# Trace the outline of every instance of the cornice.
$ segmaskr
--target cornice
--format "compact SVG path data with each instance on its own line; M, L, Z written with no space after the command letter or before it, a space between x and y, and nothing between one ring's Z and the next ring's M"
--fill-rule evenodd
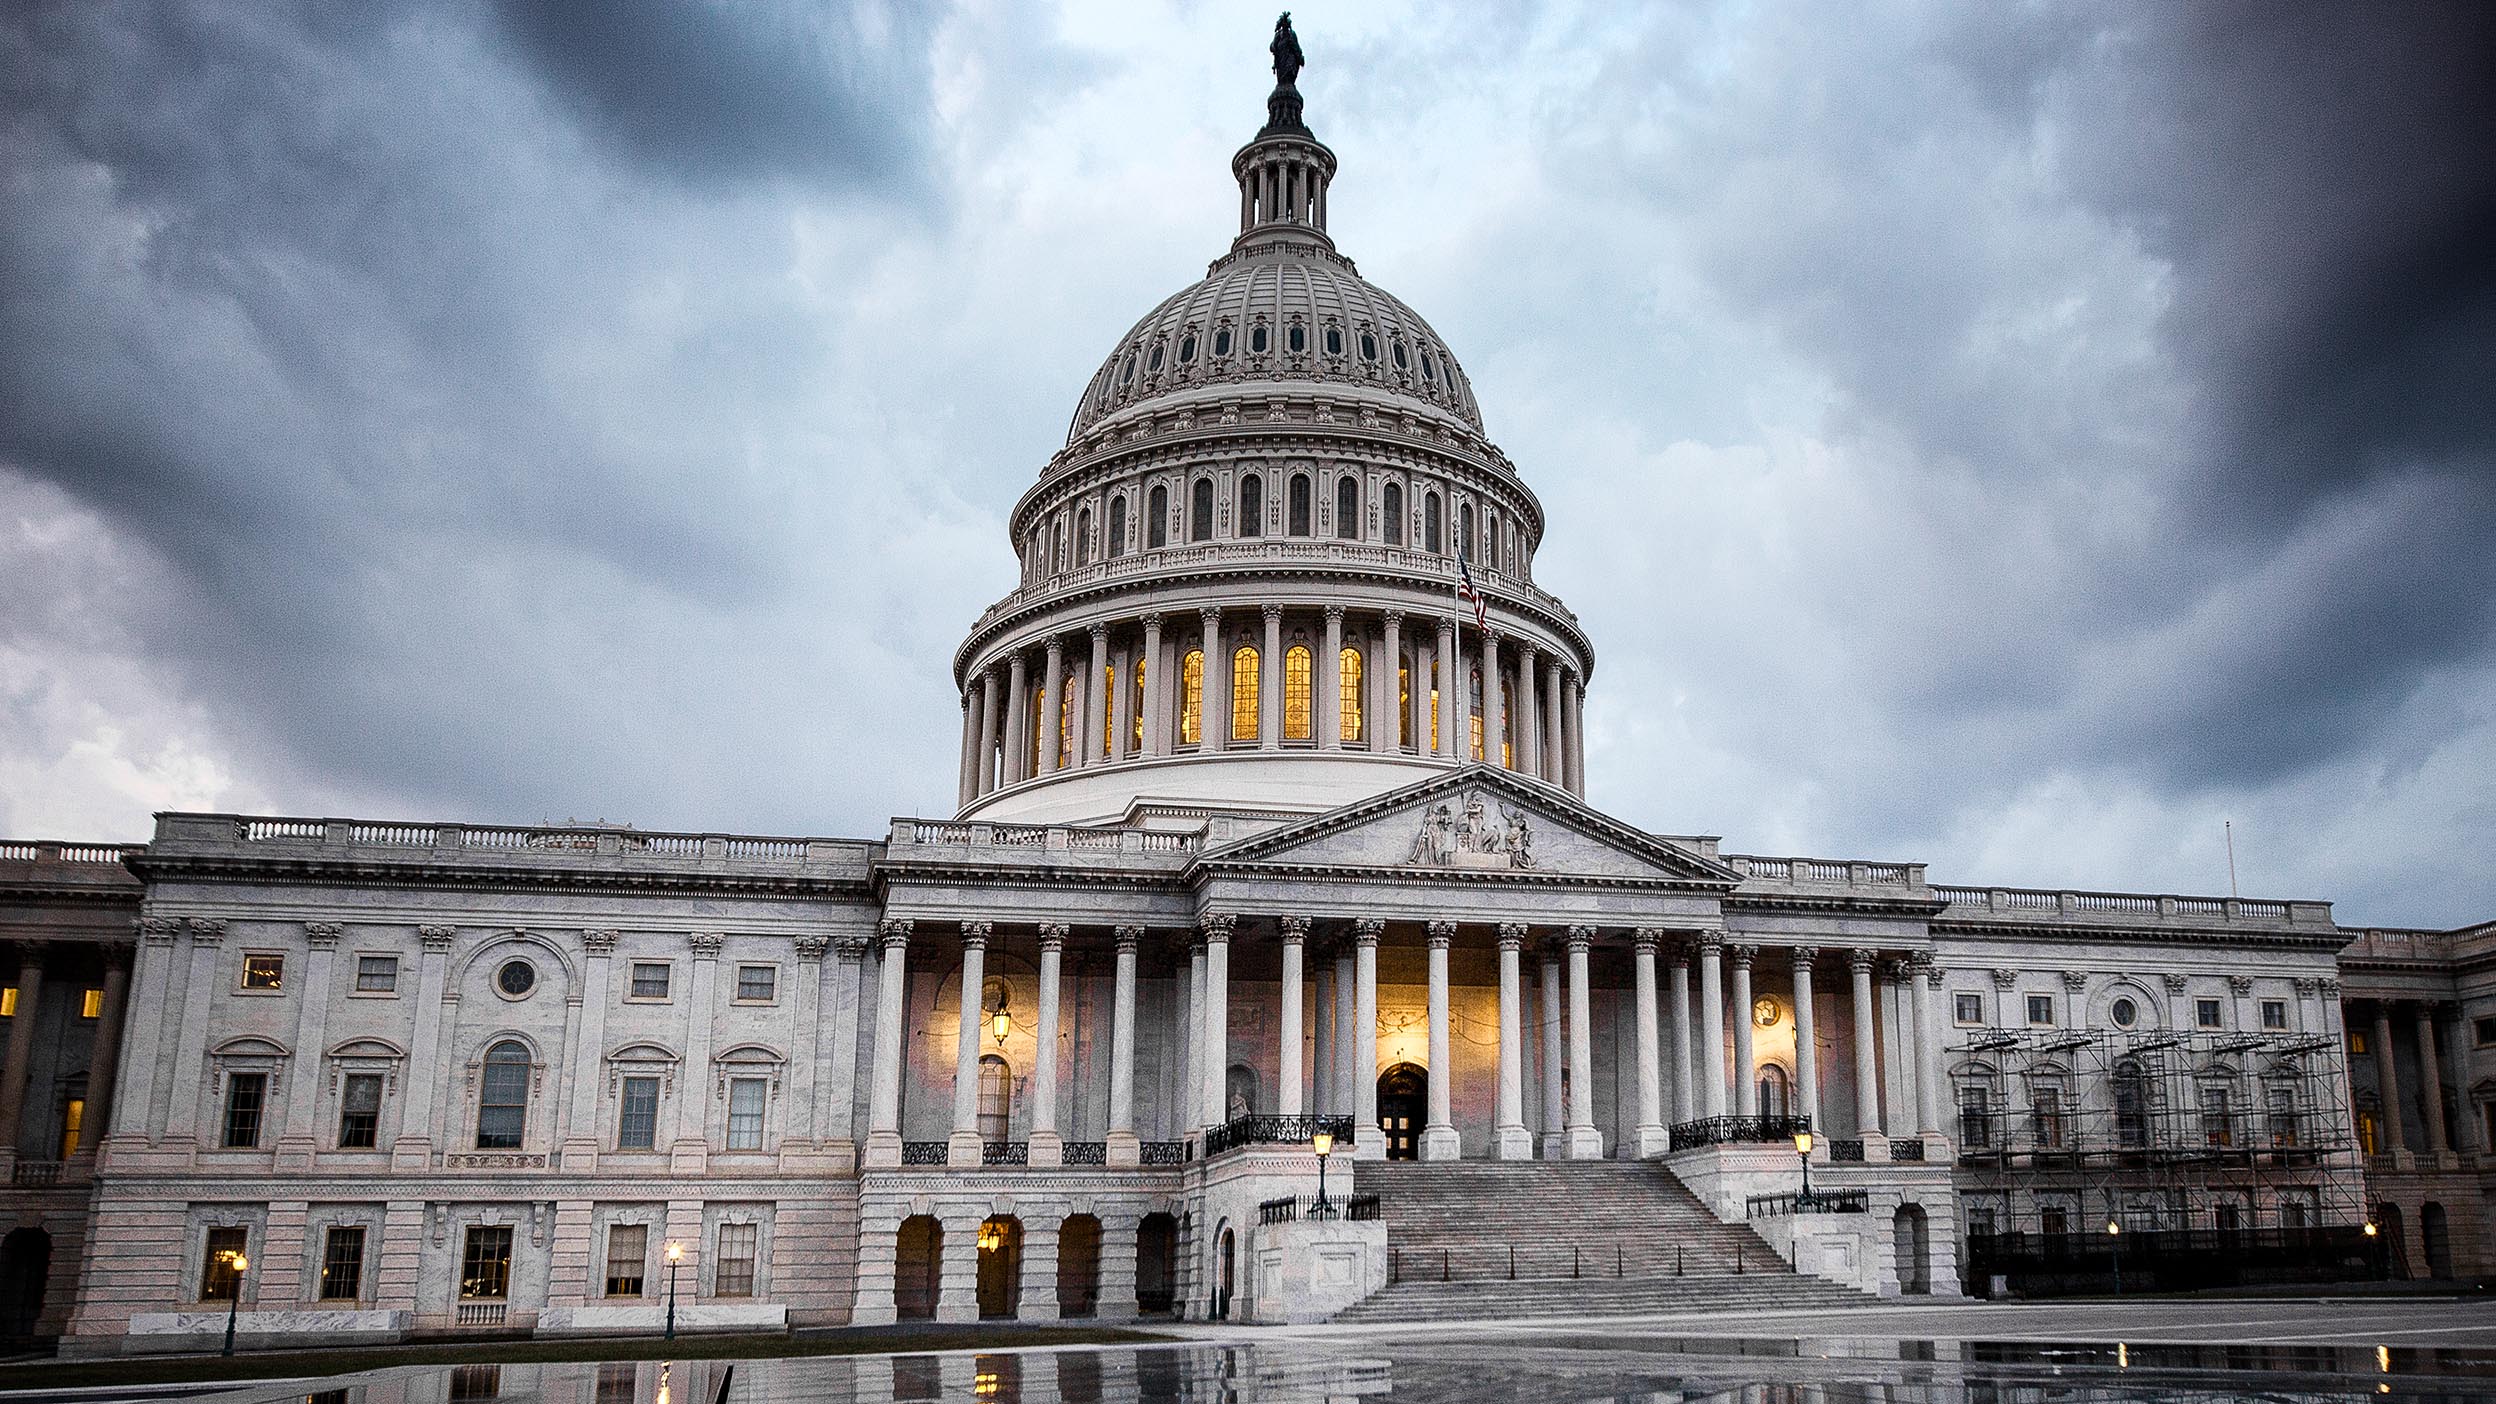
M2343 943L2333 931L2308 932L2197 927L2144 928L2132 926L2062 923L2044 920L1996 921L1934 918L1930 924L1934 936L1974 936L1997 939L2072 941L2076 939L2143 945L2173 944L2289 946L2336 953Z
M739 894L871 897L873 865L880 860L880 845L873 846L866 873L855 876L713 869L676 871L508 864L478 864L429 860L393 862L298 857L152 853L143 861L148 881L269 881L312 886L395 886L467 891L548 889L629 892L672 891Z
M1928 921L1946 905L1936 899L1852 894L1791 894L1736 890L1725 896L1726 911L1767 912L1783 911L1812 912L1841 911L1916 918Z

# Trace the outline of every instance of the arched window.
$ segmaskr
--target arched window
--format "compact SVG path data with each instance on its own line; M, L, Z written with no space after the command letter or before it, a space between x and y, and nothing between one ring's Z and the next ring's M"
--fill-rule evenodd
M1474 548L1475 516L1470 502L1459 505L1458 515L1457 552L1463 560L1469 563L1475 559Z
M1402 547L1406 538L1403 517L1403 493L1399 484L1390 482L1383 487L1381 496L1382 522L1385 544Z
M1035 686L1030 689L1028 699L1029 712L1025 733L1029 739L1028 751L1025 762L1027 772L1036 776L1039 772L1042 740L1045 734L1041 707L1043 692L1041 687Z
M1467 670L1469 709L1469 735L1470 757L1476 761L1484 759L1484 692L1482 675L1478 668Z
M1768 1118L1783 1118L1790 1114L1790 1100L1789 1083L1785 1071L1777 1065L1767 1064L1758 1069L1756 1089L1758 1114Z
M1261 677L1259 651L1254 646L1242 645L1234 652L1230 682L1232 697L1231 740L1258 740Z
M1237 535L1244 538L1261 536L1264 510L1261 477L1253 473L1242 475L1238 489L1238 512Z
M1398 701L1395 732L1398 747L1409 748L1413 743L1413 713L1412 670L1410 664L1399 660L1397 669Z
M1440 751L1442 734L1441 717L1441 690L1440 683L1442 662L1434 657L1429 670L1428 732L1427 743L1431 753L1436 754Z
M1305 327L1296 320L1287 328L1287 348L1294 354L1303 352L1306 347L1306 336Z
M1100 681L1103 704L1100 709L1103 720L1103 728L1098 755L1105 758L1115 754L1115 743L1117 712L1115 701L1119 696L1118 669L1113 654L1113 661L1106 663Z
M1487 513L1487 566L1495 572L1501 568L1501 525L1499 515L1495 510Z
M523 1145L528 1097L533 1072L531 1055L525 1046L513 1039L495 1043L484 1055L479 1097L476 1145L479 1150L518 1149Z
M1287 650L1285 657L1284 723L1283 738L1288 741L1305 741L1313 738L1312 699L1312 652L1307 646L1296 644Z
M1194 745L1202 741L1202 712L1204 655L1201 650L1189 650L1182 659L1181 698L1178 739L1181 744Z
M1124 495L1111 498L1108 515L1109 526L1107 556L1113 559L1123 556L1126 550L1127 526L1127 504Z
M1214 337L1213 354L1218 357L1228 357L1232 350L1232 334L1230 329L1226 326L1217 330Z
M1310 479L1306 474L1295 474L1290 478L1288 493L1288 531L1291 536L1308 536L1312 530L1312 493Z
M1159 549L1167 544L1168 493L1166 486L1157 484L1151 489L1148 499L1148 519L1146 525L1146 545L1148 549Z
M1443 554L1441 501L1435 492L1424 495L1423 549L1429 553Z
M1135 657L1131 668L1130 699L1131 736L1129 742L1130 756L1141 754L1144 737L1144 712L1146 704L1145 679L1147 659L1139 652Z
M2148 1102L2146 1080L2138 1063L2127 1061L2117 1064L2112 1077L2112 1090L2118 1146L2126 1148L2139 1148L2146 1145Z
M1074 543L1074 561L1079 566L1088 562L1093 530L1093 519L1091 509L1087 506L1078 511Z
M1345 646L1339 656L1339 711L1341 719L1339 739L1347 744L1364 740L1363 715L1363 659L1359 648Z
M1081 675L1069 671L1059 683L1057 701L1058 716L1057 720L1056 765L1060 770L1068 767L1073 759L1074 725L1075 721L1074 694Z
M1192 486L1189 539L1194 542L1210 541L1213 531L1213 515L1214 486L1210 478L1199 478Z
M1267 352L1269 345L1269 330L1266 325L1259 323L1252 328L1250 338L1250 349L1253 354L1262 355Z
M977 1106L978 1128L983 1142L1001 1143L1010 1138L1010 1108L1013 1078L1010 1067L1001 1056L991 1053L980 1056Z
M1064 529L1062 524L1051 528L1051 574L1063 572L1065 557L1065 542Z
M1330 326L1325 329L1324 336L1325 353L1331 357L1341 357L1343 350L1341 332L1338 327Z
M1339 479L1335 507L1336 533L1339 539L1354 540L1361 536L1358 478L1347 474Z

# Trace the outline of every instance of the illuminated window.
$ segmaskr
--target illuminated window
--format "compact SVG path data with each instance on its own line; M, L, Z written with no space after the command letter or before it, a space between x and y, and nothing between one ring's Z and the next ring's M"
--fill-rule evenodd
M17 1011L19 989L13 986L0 990L0 1017L14 1017Z
M1244 474L1238 488L1238 510L1237 535L1244 538L1261 536L1263 520L1262 478L1255 474Z
M1232 694L1232 740L1253 740L1259 738L1259 714L1261 682L1259 652L1254 646L1243 645L1234 652L1230 682Z
M64 1103L62 1109L62 1129L58 1159L66 1161L76 1153L80 1141L86 1104L85 1097L70 1097Z
M324 1301L354 1301L360 1297L366 1230L361 1226L332 1226L325 1233L318 1297Z
M1481 672L1473 668L1469 673L1468 693L1469 699L1469 741L1471 758L1478 761L1484 758L1483 686Z
M235 1259L244 1255L247 1244L247 1230L241 1227L212 1227L205 1234L202 1277L199 1298L203 1301L230 1301L238 1295L240 1278Z
M1429 672L1428 747L1433 754L1439 752L1441 741L1440 694L1439 682L1440 668L1438 661L1434 659Z
M87 988L82 990L80 1002L80 1018L90 1020L99 1019L102 1011L103 991L99 988Z
M511 1225L470 1225L465 1232L458 1296L463 1300L500 1300L508 1296L514 1232Z
M644 1294L648 1251L648 1227L640 1224L615 1224L609 1228L604 1275L604 1295L611 1298L638 1298Z
M1286 651L1285 662L1284 724L1283 736L1284 740L1305 741L1313 738L1312 705L1312 652L1304 645L1294 645Z
M1139 654L1131 666L1130 703L1129 711L1131 720L1130 753L1140 754L1143 744L1146 699L1145 686L1146 660Z
M276 954L258 954L244 956L241 979L242 990L275 991L282 988L283 970L283 956Z
M1399 546L1404 545L1403 494L1400 485L1390 482L1382 488L1381 498L1382 522L1385 544Z
M1347 743L1364 740L1363 711L1363 659L1358 648L1344 647L1339 656L1339 708L1341 719L1340 740Z
M1199 744L1202 739L1202 718L1204 655L1201 650L1189 650L1182 659L1181 698L1179 725L1179 743L1189 745Z
M1057 724L1056 764L1060 770L1069 766L1073 758L1074 718L1074 694L1079 675L1069 671L1059 683L1057 706L1058 713Z
M1102 679L1102 695L1106 702L1102 708L1103 728L1101 754L1105 757L1115 754L1116 706L1107 699L1116 699L1119 695L1116 663L1105 664Z

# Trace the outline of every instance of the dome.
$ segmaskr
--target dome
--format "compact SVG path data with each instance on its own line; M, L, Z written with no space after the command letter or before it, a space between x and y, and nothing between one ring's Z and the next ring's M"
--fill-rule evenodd
M1303 230L1309 236L1248 239L1213 265L1206 278L1163 301L1121 338L1089 383L1069 429L1070 444L1099 424L1142 406L1237 395L1243 387L1272 383L1339 384L1354 398L1375 398L1457 419L1478 433L1483 427L1469 383L1441 337L1407 304L1361 277L1351 261L1323 243L1322 232Z

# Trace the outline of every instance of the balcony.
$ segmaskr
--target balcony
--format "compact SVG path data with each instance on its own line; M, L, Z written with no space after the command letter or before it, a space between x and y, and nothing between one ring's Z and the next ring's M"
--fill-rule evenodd
M1793 1137L1810 1130L1809 1118L1796 1116L1755 1116L1724 1116L1681 1123L1670 1128L1669 1149L1675 1152L1707 1146L1745 1144L1785 1144L1790 1150Z

